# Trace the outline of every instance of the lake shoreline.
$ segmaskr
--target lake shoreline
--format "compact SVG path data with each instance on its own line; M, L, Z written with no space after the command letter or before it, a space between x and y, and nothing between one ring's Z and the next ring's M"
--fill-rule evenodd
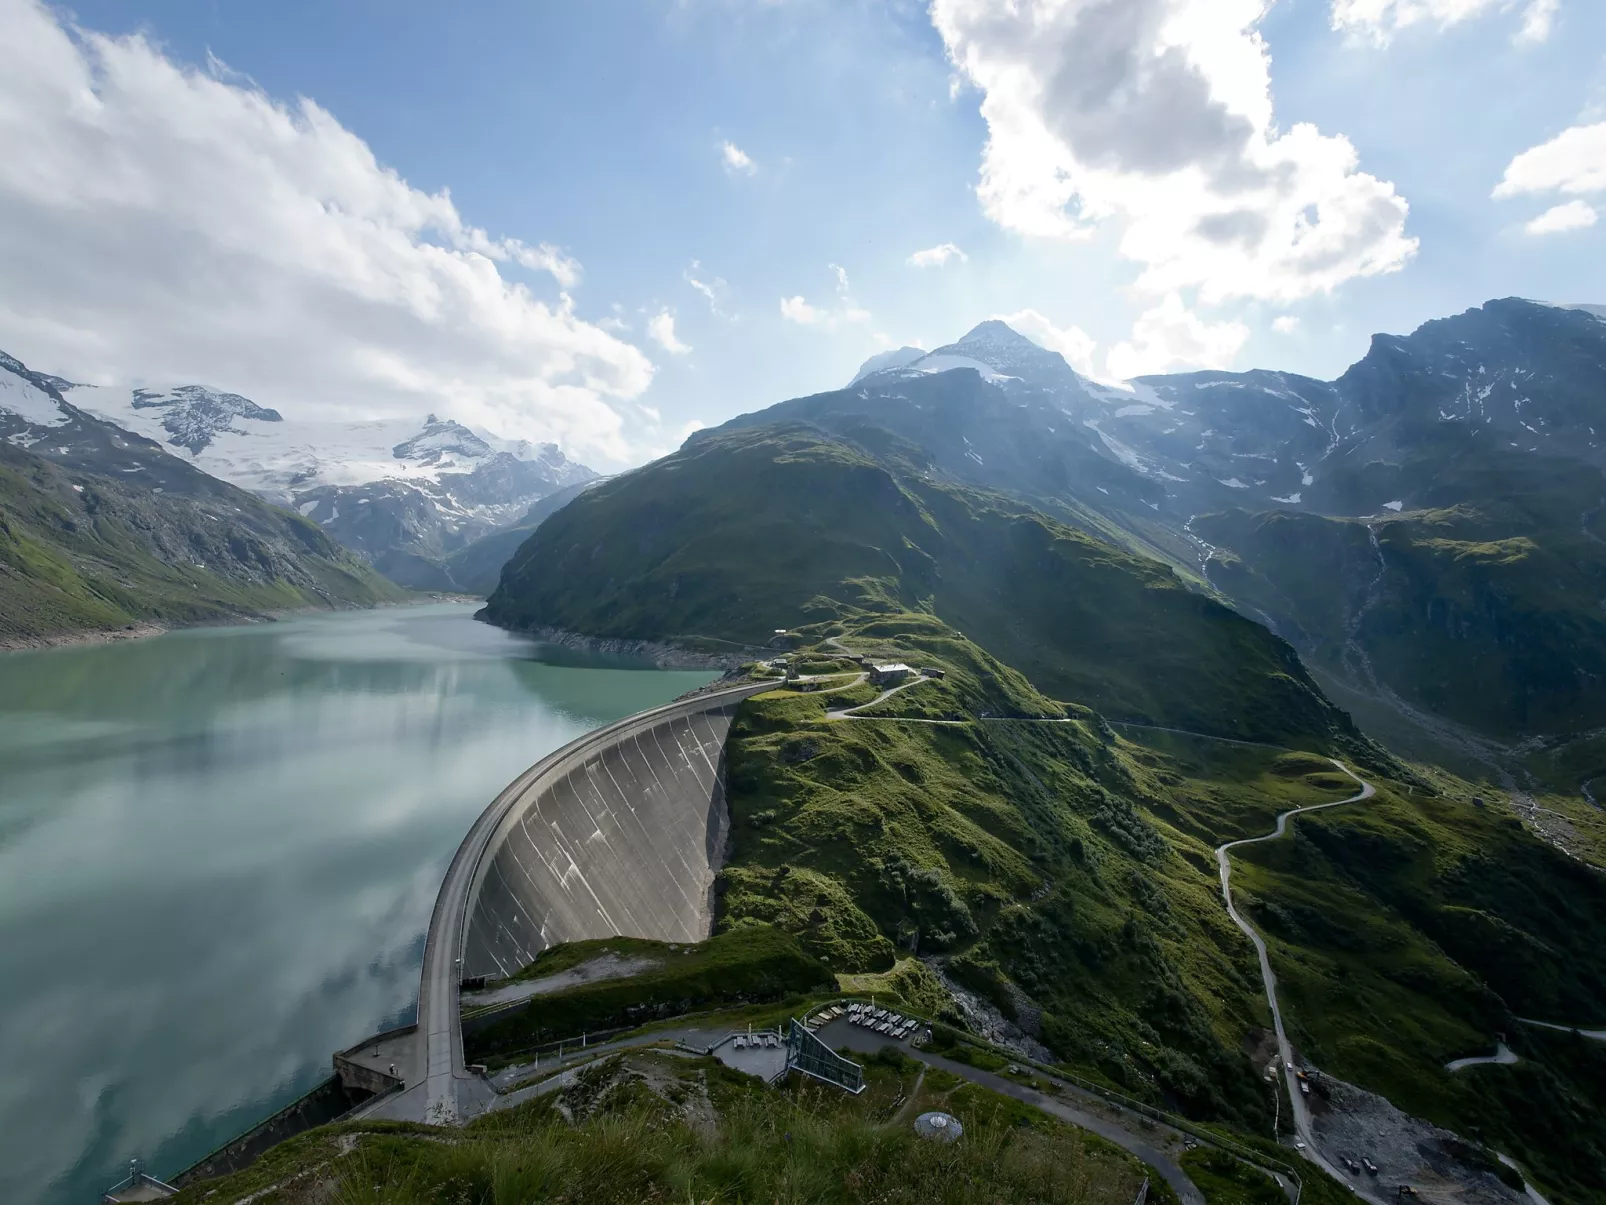
M65 648L107 644L165 634L169 628L151 624L140 624L118 629L80 629L47 635L0 637L0 653L38 651L57 648Z
M475 620L489 626L540 642L584 652L643 659L659 669L688 669L731 670L773 651L748 646L742 652L720 653L702 651L664 642L638 639L593 637L549 626L510 626L499 624L486 617L483 609L474 615Z
M131 1154L165 1180L285 1107L330 1075L330 1053L412 1019L427 929L444 869L485 806L544 756L599 727L666 704L717 673L663 671L541 646L469 618L481 604L412 598L397 606L317 611L147 640L120 640L0 659L0 1047L36 1043L49 1057L14 1059L0 1101L0 1202L82 1205L125 1175Z
M271 623L299 616L324 613L377 610L446 603L483 603L483 598L472 595L421 592L415 597L403 600L378 602L370 606L310 606L270 611L195 624L162 624L141 622L114 629L77 629L37 636L0 636L0 654L103 645L164 635L170 632L214 628L231 628Z

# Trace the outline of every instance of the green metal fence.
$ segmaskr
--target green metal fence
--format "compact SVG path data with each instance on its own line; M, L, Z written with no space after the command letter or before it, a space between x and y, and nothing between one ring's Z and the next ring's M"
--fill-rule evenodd
M861 1093L865 1087L863 1071L859 1065L838 1054L793 1018L786 1043L788 1068L839 1087L853 1094Z

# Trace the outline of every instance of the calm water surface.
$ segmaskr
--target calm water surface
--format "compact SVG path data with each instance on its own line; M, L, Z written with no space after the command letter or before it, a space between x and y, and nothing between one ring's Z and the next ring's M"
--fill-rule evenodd
M424 933L444 867L473 819L505 784L541 756L591 728L671 699L711 677L580 658L473 622L471 606L440 605L309 617L255 627L193 631L111 646L0 655L0 1202L88 1205L140 1155L156 1175L172 1174L327 1077L331 1052L413 1016Z

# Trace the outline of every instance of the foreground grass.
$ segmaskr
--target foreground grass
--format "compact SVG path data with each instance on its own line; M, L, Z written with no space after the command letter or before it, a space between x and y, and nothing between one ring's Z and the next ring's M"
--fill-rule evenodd
M456 1131L416 1127L329 1127L287 1143L246 1173L186 1189L179 1201L231 1205L258 1192L253 1205L523 1205L528 1202L632 1203L856 1202L987 1205L1021 1202L1128 1205L1146 1172L1138 1162L1107 1143L1014 1102L896 1058L869 1059L867 1092L857 1097L799 1080L776 1092L709 1060L640 1054L592 1068L560 1092ZM929 1108L944 1108L962 1119L965 1137L951 1146L932 1145L913 1134L912 1117ZM1149 1199L1170 1204L1176 1199L1160 1184Z
M1262 1172L1224 1154L1206 1147L1199 1147L1185 1153L1179 1161L1195 1184L1203 1194L1208 1205L1283 1205L1288 1199L1275 1182ZM1312 1170L1310 1178L1316 1179L1321 1173Z

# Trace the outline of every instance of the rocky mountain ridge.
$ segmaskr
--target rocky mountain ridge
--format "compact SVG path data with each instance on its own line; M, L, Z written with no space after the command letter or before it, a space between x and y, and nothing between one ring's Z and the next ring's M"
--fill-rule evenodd
M1369 722L1489 752L1488 741L1570 740L1606 725L1606 538L1594 529L1606 505L1597 415L1606 396L1606 322L1590 310L1506 298L1427 325L1409 336L1378 336L1366 356L1334 382L1265 370L1154 375L1116 386L1082 378L1062 359L994 320L934 351L872 359L846 388L785 401L690 436L687 450L742 429L800 423L905 477L997 492L1120 548L1166 562L1197 590L1223 598L1292 643L1321 681L1350 707L1373 707ZM1579 763L1578 779L1606 774L1605 746Z
M1156 510L1191 514L1222 507L1275 506L1336 514L1381 513L1394 498L1357 499L1321 489L1327 466L1352 456L1363 443L1380 452L1407 446L1440 423L1486 428L1514 448L1606 463L1606 415L1598 418L1600 381L1606 378L1606 322L1589 306L1559 306L1510 298L1425 324L1410 336L1376 335L1367 354L1334 382L1273 371L1205 372L1140 377L1115 387L1081 377L1058 354L1042 349L995 319L979 325L960 340L902 364L867 363L853 382L866 395L890 395L919 376L970 368L1023 411L1059 412L1080 430L1045 429L1042 434L1076 438L1159 487Z
M109 423L68 402L56 378L31 371L14 357L0 355L0 644L43 643L85 632L124 630L142 624L179 625L236 621L291 607L366 605L402 597L402 592L336 543L315 524L202 472L154 442Z
M51 378L80 408L175 451L201 470L246 489L275 504L293 507L403 586L422 589L463 589L445 563L449 555L504 527L517 524L533 505L556 491L596 478L595 472L568 459L556 444L503 439L431 413L421 425L408 419L328 422L290 419L243 396L197 384L128 390L88 386Z

